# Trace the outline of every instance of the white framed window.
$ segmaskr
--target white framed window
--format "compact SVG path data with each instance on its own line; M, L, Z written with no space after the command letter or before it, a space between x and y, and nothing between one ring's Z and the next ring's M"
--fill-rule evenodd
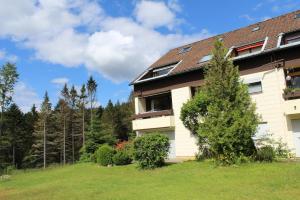
M199 61L198 63L201 63L206 62L211 60L213 56L211 54L209 55L203 56Z
M262 92L262 85L261 81L257 81L259 82L254 82L246 84L248 85L248 90L249 94L260 93Z

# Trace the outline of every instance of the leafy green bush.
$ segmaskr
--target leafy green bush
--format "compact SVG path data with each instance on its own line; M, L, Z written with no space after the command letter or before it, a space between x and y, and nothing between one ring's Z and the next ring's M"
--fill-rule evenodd
M99 147L95 153L96 161L99 164L103 166L106 166L114 164L112 159L115 153L115 150L110 146L106 144L104 144Z
M256 156L256 160L261 161L269 162L273 162L273 161L275 158L275 151L273 147L268 145L269 146L264 146L258 149L257 152Z
M114 155L112 159L114 164L117 165L127 165L131 163L132 161L132 160L128 154L125 150L118 150L115 155Z
M86 162L92 162L92 160L93 154L89 153L86 151L86 147L84 146L80 149L79 154L80 152L80 157L79 162L85 163Z
M204 144L200 150L199 148L199 152L196 155L196 160L198 161L202 161L204 160L213 158L213 154L207 145L205 146Z
M157 133L153 133L153 134L150 133L143 136L139 137L135 139L133 147L134 147L134 157L136 161L138 161L139 166L143 169L151 169L155 168L160 167L164 164L164 159L167 158L169 147L170 145L168 137L166 135L162 135Z

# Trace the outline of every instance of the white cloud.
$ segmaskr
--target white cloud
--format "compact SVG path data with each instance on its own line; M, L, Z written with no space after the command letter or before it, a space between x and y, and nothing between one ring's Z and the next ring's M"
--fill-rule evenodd
M18 57L16 55L12 54L9 54L5 51L7 50L2 49L1 51L0 49L0 60L2 60L14 63L18 60Z
M15 91L13 97L14 102L18 105L23 112L29 112L32 107L34 103L38 109L39 108L42 101L38 96L36 92L30 87L23 82L18 82L15 87Z
M59 77L61 78L56 78L51 80L51 83L59 85L63 85L68 83L69 81L69 79L65 77Z
M68 67L84 66L92 72L97 72L101 74L105 77L116 82L127 80L131 80L168 50L179 45L193 41L202 39L211 35L208 31L204 29L198 33L186 35L174 32L172 28L177 25L179 20L175 14L182 9L176 0L169 0L167 3L154 1L137 1L134 11L134 18L128 17L124 18L118 17L111 17L105 14L101 6L96 1L84 0L41 0L37 1L23 0L0 0L0 37L7 37L27 48L33 49L35 53L34 58ZM161 26L169 28L169 32L163 34L154 29Z
M255 20L256 19L248 14L243 14L245 15L241 15L240 18L245 19L248 21L252 21L251 22Z
M176 16L174 12L163 2L153 1L149 1L143 0L136 5L135 12L135 16L138 22L142 23L145 26L149 28L155 28L165 26L169 28L173 28L176 22Z

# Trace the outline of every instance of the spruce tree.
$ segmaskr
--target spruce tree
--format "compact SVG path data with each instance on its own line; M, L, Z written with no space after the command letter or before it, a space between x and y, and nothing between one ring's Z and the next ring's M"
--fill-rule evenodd
M185 126L198 135L200 146L206 143L217 161L222 164L233 164L240 157L253 155L255 149L252 137L255 134L259 119L255 112L255 106L252 102L247 90L247 86L241 82L239 75L238 67L233 65L232 61L226 57L227 51L222 42L218 40L214 44L213 56L211 61L205 69L205 85L199 91L196 96L182 107L181 118Z

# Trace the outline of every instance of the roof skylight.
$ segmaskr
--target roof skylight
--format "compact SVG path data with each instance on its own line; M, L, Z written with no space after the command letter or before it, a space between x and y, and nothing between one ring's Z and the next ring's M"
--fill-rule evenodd
M254 32L260 30L260 27L258 25L256 28L255 26L252 30L252 32Z
M182 54L180 53L185 53L191 50L193 48L190 46L186 47L184 47L180 49L179 53Z

